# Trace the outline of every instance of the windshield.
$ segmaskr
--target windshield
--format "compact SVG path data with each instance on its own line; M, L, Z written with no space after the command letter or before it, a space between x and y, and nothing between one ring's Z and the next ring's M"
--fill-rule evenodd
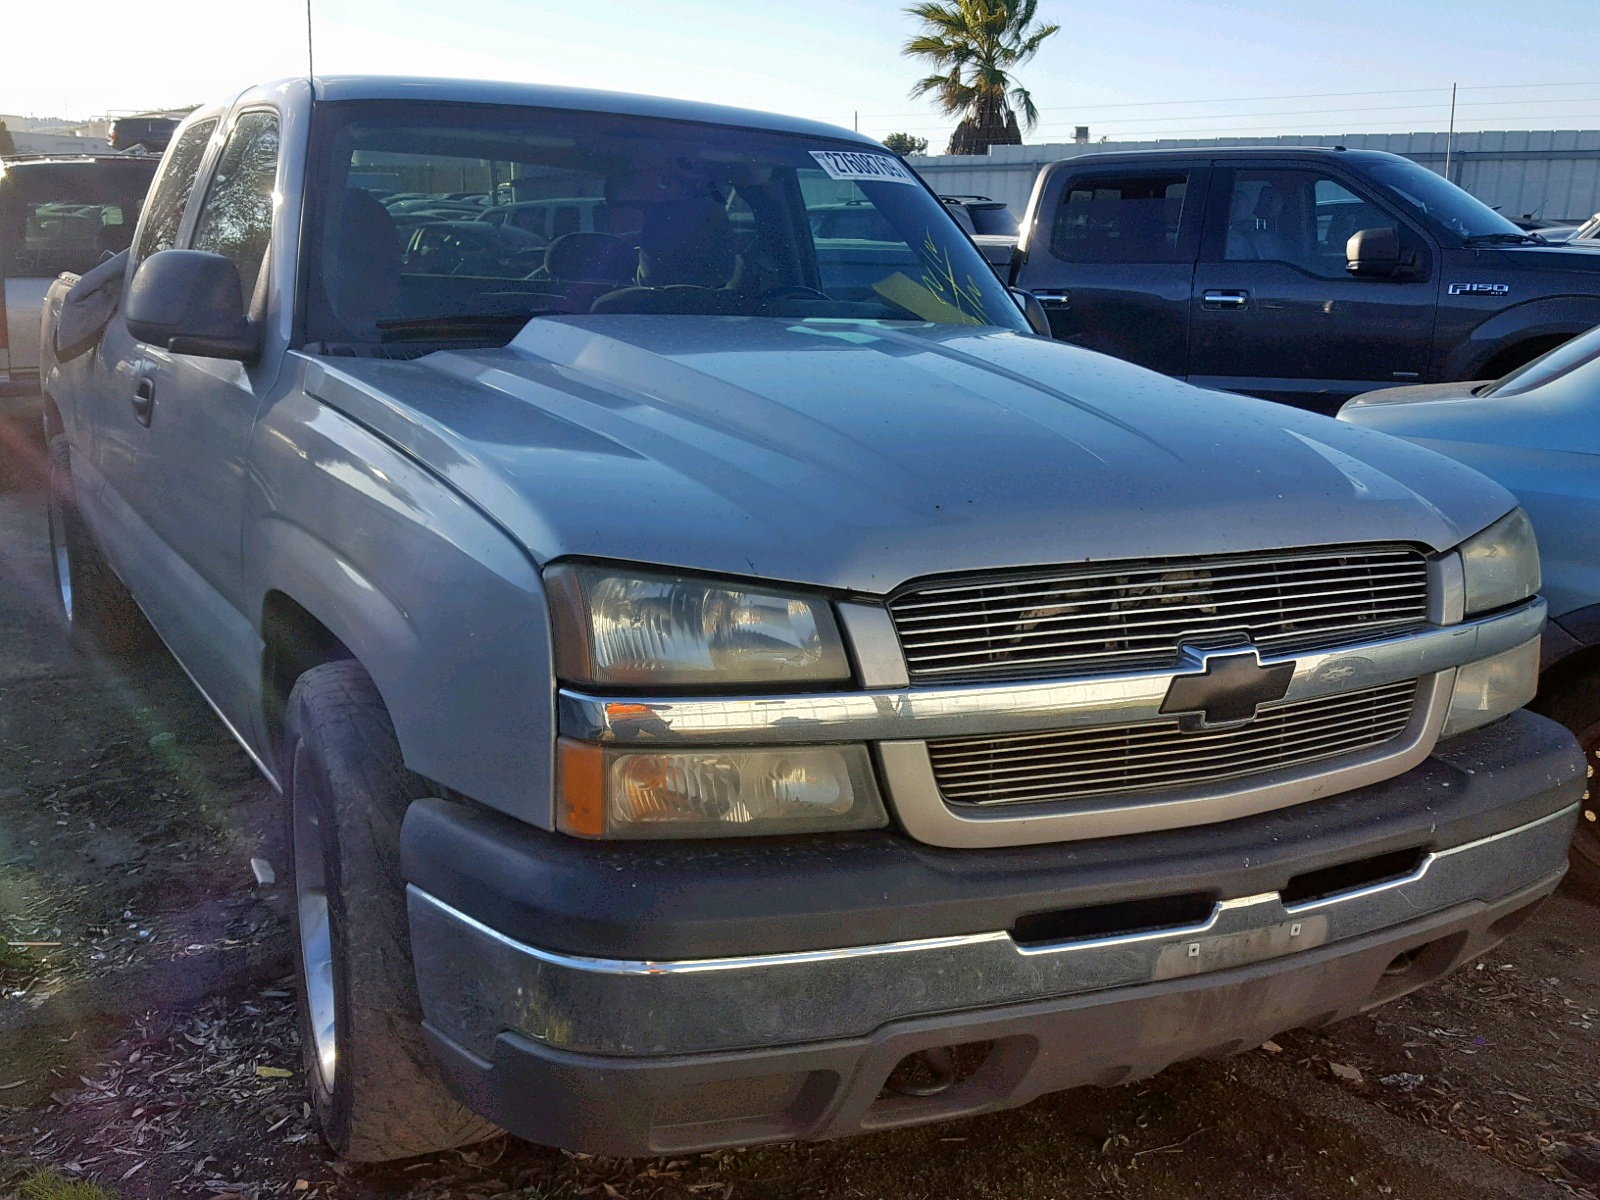
M16 278L52 278L62 272L82 273L99 263L106 254L119 252L129 246L158 158L9 164L0 176L0 275Z
M1600 328L1595 328L1558 346L1496 381L1480 391L1480 395L1514 396L1523 394L1580 370L1585 374L1600 374Z
M1441 176L1415 163L1383 161L1369 167L1369 175L1405 203L1445 230L1463 239L1502 237L1515 241L1527 240L1526 234L1509 220Z
M319 211L312 218L306 337L313 342L359 343L464 339L504 343L528 317L553 314L673 314L899 321L1026 328L1020 313L996 276L916 177L896 157L846 142L636 116L467 105L364 102L322 106L316 142Z

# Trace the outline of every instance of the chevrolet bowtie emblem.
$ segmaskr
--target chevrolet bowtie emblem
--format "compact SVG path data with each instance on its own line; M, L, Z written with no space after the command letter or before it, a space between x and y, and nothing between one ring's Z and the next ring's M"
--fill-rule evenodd
M1256 649L1208 651L1185 647L1186 659L1204 669L1193 673L1179 675L1172 680L1159 712L1178 716L1184 730L1210 729L1247 723L1254 718L1260 705L1282 699L1286 694L1295 670L1294 662L1262 666Z

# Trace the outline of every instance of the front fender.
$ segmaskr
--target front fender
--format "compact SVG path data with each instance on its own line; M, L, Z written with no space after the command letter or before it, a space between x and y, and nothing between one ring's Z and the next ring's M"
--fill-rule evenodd
M1458 380L1483 378L1485 367L1505 349L1521 342L1574 336L1600 323L1600 296L1576 294L1530 300L1495 313L1475 328L1446 358L1439 379Z
M446 787L538 826L552 825L551 759L554 693L547 611L540 577L530 560L500 529L435 477L364 428L295 391L267 411L255 432L254 480L245 529L246 584L260 614L272 592L281 592L317 619L354 654L372 677L390 712L408 767Z

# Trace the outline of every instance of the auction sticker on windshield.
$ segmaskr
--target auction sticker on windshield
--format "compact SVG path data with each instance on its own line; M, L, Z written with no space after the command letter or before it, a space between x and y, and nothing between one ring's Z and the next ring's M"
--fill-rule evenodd
M882 154L836 151L813 151L811 155L832 179L844 181L881 181L917 185L919 180L904 164L894 157Z

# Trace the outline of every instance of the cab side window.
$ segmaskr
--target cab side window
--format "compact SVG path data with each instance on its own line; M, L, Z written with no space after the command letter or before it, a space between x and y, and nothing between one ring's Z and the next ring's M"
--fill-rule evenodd
M1085 263L1164 263L1191 260L1181 242L1184 208L1190 173L1182 170L1084 177L1068 181L1055 216L1051 241L1052 254L1063 261Z
M193 248L225 255L238 265L245 303L248 307L270 242L274 193L279 147L279 127L276 113L254 110L241 116L232 130L221 155L202 208L193 241Z
M176 141L165 159L151 191L133 257L135 265L155 252L171 248L174 244L208 144L217 124L216 119L208 119L191 126Z
M1285 263L1320 278L1346 278L1346 243L1355 232L1366 229L1397 226L1396 220L1331 177L1307 170L1240 170L1235 174L1230 202L1223 260Z

